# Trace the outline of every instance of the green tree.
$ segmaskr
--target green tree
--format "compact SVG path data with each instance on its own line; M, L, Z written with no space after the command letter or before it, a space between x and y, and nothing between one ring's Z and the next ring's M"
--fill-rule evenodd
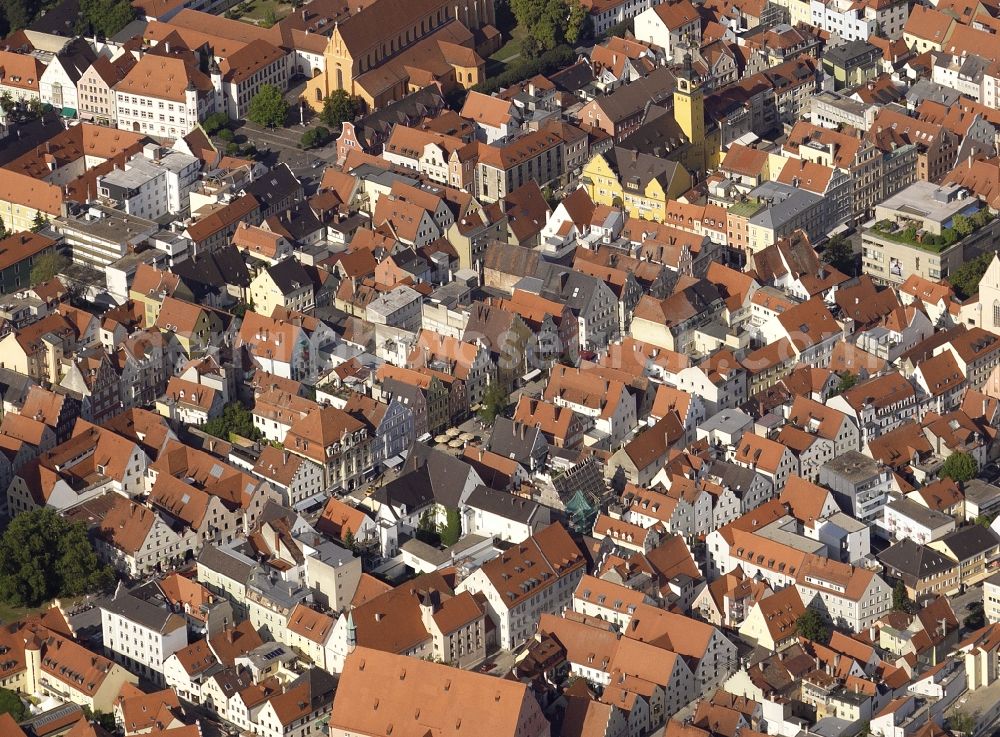
M975 227L970 218L959 213L954 216L952 220L952 229L957 233L959 237L964 237L972 233Z
M326 125L338 131L344 122L352 121L359 112L359 105L357 99L349 95L346 91L341 89L333 91L325 100L319 117Z
M35 212L32 225L32 231L37 232L43 229L48 223L48 219L44 216L40 210Z
M942 477L951 479L959 483L963 483L975 477L978 471L978 464L970 454L962 452L958 452L951 455L946 459L942 467L941 472Z
M216 135L219 140L225 143L229 143L233 142L235 138L235 134L230 128L224 128L219 130Z
M587 33L590 20L590 13L582 4L579 0L569 0L567 4L568 6L568 17L565 24L564 41L570 44L576 44L585 36L590 34Z
M537 53L547 51L563 43L575 44L581 36L587 21L587 13L578 0L511 0L510 5L518 26L527 34L522 40L522 54L529 57Z
M968 606L969 614L964 620L964 624L967 629L976 630L980 629L986 625L984 608L982 602L978 602L974 601Z
M85 718L90 722L95 722L109 733L113 733L117 732L118 728L113 714L104 712L99 710L95 711L85 704L82 708Z
M15 722L20 722L29 716L29 712L16 692L4 688L0 688L0 714L7 713L13 718Z
M817 611L811 608L807 608L803 614L797 619L796 625L798 634L808 639L816 642L825 643L829 640L831 632L829 627Z
M261 25L266 28L271 28L276 24L277 20L277 16L273 8L269 7L265 12L262 20Z
M280 90L277 86L269 84L262 86L256 95L251 99L248 111L248 119L260 126L273 129L284 125L288 110L288 106Z
M949 276L949 281L960 299L967 299L977 292L979 284L994 256L994 252L987 252L965 263Z
M572 47L562 44L542 53L531 36L524 36L520 55L516 60L505 65L503 71L488 78L474 87L475 90L488 95L538 74L544 75L565 67L575 61L576 55Z
M634 33L634 19L629 19L621 22L609 28L606 35L609 37L613 36L624 37L629 33Z
M518 26L527 31L537 23L541 16L545 3L538 0L510 0L510 7Z
M948 726L951 731L960 732L967 734L971 733L975 728L975 719L970 715L964 712L958 711L954 711L948 718Z
M857 384L858 378L855 374L848 372L839 375L840 381L833 391L833 395L838 395L847 391Z
M74 596L106 587L114 579L109 567L100 565L87 535L86 527L82 522L70 523L50 508L41 508L20 514L13 519L0 539L0 599L11 606L37 606L58 596Z
M70 262L68 258L62 254L54 250L43 254L34 260L29 276L31 287L48 281L55 277L69 266Z
M231 402L225 406L221 414L211 419L200 428L208 434L227 440L233 435L256 441L261 439L262 435L258 428L254 427L252 415L246 407L239 402Z
M80 0L80 13L78 21L78 33L93 34L107 38L115 35L131 22L137 18L137 11L128 0Z
M202 127L207 135L214 135L223 129L227 128L230 124L230 120L227 114L223 112L217 112L208 116L202 123Z
M840 236L835 236L828 241L823 253L823 260L839 271L849 276L854 276L856 271L854 251L849 241Z
M8 115L13 112L16 107L16 103L8 91L4 91L0 97L0 110L2 110L4 114Z
M0 238L6 238L9 234L9 233L3 220L0 217Z
M445 547L449 547L459 541L462 532L461 517L458 509L448 508L446 511L446 522L441 528L440 532L441 544Z
M350 550L354 551L356 548L356 542L354 534L350 527L346 527L342 538L345 546Z
M972 215L971 219L975 228L979 228L983 227L993 220L994 215L986 208L982 208Z
M240 300L229 310L232 315L240 319L244 318L246 312L251 311L253 307L252 302L248 303Z
M509 396L503 387L496 380L486 388L479 412L479 418L486 424L492 424L498 415L507 407L509 400Z
M7 30L12 31L20 30L28 26L35 18L40 8L40 3L36 0L1 0L0 7L7 22Z
M911 603L904 582L900 580L896 582L893 591L893 609L897 611L908 611Z
M318 127L307 130L302 136L300 141L303 148L307 149L317 147L321 147L327 144L331 137L330 130L323 126Z

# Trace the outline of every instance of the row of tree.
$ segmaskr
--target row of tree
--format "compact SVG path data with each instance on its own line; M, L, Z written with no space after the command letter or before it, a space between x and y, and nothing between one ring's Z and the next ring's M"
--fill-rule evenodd
M247 114L248 120L266 128L276 128L285 126L289 111L289 106L281 90L276 85L263 85L251 100ZM332 128L339 129L342 123L354 119L360 111L361 107L360 101L343 90L336 90L324 100L324 105L319 115L321 121ZM221 131L229 122L225 115L217 113L206 120L203 126L210 135Z
M81 0L75 30L77 35L98 35L105 38L115 35L136 18L138 13L129 0ZM0 0L0 34L5 36L9 33L29 27L49 5L41 0Z
M539 55L523 53L517 58L506 64L503 71L498 74L490 76L484 81L473 88L485 94L492 94L497 91L539 74L545 75L563 68L574 62L576 55L573 49L565 43L554 47Z

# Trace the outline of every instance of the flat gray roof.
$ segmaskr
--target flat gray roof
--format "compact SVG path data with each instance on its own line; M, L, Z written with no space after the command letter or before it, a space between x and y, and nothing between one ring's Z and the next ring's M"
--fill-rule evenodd
M128 243L146 238L158 231L160 226L154 221L132 215L101 205L90 205L86 211L77 216L59 217L54 220L54 226L62 235L70 235L74 233L82 233L99 240L118 243Z

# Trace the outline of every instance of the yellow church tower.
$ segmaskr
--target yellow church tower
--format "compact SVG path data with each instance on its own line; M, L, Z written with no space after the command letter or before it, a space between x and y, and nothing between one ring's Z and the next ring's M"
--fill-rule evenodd
M692 69L692 58L689 51L685 56L682 69L677 73L677 84L673 95L674 113L675 120L690 142L689 153L686 163L689 168L698 174L699 178L705 176L707 163L706 154L704 100L704 93Z

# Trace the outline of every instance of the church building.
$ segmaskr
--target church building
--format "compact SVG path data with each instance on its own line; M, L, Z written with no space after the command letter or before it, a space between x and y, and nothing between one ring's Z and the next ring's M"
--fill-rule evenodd
M432 83L439 83L445 93L456 87L470 88L485 78L485 62L477 52L477 32L492 27L496 20L493 0L377 0L336 25L325 49L325 70L308 82L302 98L315 110L322 109L324 99L336 90L343 90L363 100L369 111L383 107Z

